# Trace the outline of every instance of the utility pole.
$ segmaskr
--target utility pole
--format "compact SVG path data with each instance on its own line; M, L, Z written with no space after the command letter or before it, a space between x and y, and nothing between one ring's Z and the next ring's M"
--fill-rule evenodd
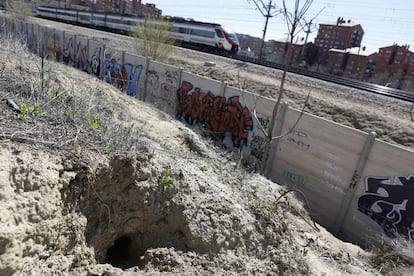
M263 33L260 50L259 56L259 60L261 60L263 56L265 39L269 19L277 15L282 13L281 9L275 11L271 11L275 9L276 9L276 5L272 4L272 0L269 0L269 2L266 6L262 0L252 0L257 8L260 12L266 19L265 24L263 31Z
M308 23L305 18L304 20L303 18L304 23L304 27L308 27L307 28L304 32L306 33L305 41L303 46L301 56L302 54L302 60L305 60L305 54L307 45L307 41L310 33L312 33L311 29L312 27L312 22L325 8L324 6Z
M308 28L304 31L306 34L304 44L302 50L302 60L305 60L305 54L307 45L307 41L310 33L311 33L311 28L313 19L308 22L307 23L305 19L305 26Z

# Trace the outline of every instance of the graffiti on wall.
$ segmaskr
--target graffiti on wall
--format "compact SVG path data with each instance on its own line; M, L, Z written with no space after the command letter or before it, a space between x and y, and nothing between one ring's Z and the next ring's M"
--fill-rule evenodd
M252 140L250 144L250 148L251 150L250 154L255 157L259 160L263 160L262 159L264 155L264 152L266 140L264 137L253 134Z
M75 68L76 68L85 72L89 73L90 71L90 65L88 61L88 52L87 45L82 45L81 42L78 42L76 46L75 63Z
M262 160L264 153L265 148L266 140L263 136L258 136L260 135L253 134L252 140L250 144L250 154L259 160ZM259 124L261 129L263 129L267 131L270 123L270 118L266 117L257 116L258 124Z
M169 111L175 110L176 100L177 99L175 91L178 84L179 72L176 70L172 70L167 67L161 77L158 72L154 70L149 70L147 76L148 85L148 89L152 92L151 95L151 101L156 102L163 105L164 107L168 107Z
M307 181L307 176L306 176L296 173L287 170L283 170L282 175L283 173L283 176L290 180L292 183L297 185L304 186Z
M61 53L60 36L55 33L51 32L53 33L49 33L48 43L47 48L47 52L49 57L54 59L55 60L60 61L61 57Z
M37 33L35 32L34 31L33 25L28 25L30 26L27 31L28 31L27 42L26 40L28 49L32 52L35 52L37 49L37 41L38 41L37 37Z
M93 54L89 59L88 54L88 48L86 44L79 42L75 44L73 36L65 39L63 45L62 57L62 61L67 65L71 66L88 73L96 76L100 76L100 69L101 65L100 58L102 49L101 47L97 47L93 50Z
M399 235L404 236L410 240L414 240L414 176L408 176L385 177L371 176L365 178L365 191L363 195L358 198L358 210L368 216L378 224L387 236L392 237Z
M311 146L310 144L306 142L308 135L308 134L302 131L297 130L293 130L286 138L287 141L292 144L307 151L308 150L312 147Z
M102 51L101 47L96 47L92 55L90 63L91 65L91 70L89 73L99 77L100 73L101 64L100 63L101 51Z
M63 51L62 55L62 59L65 64L73 67L75 64L74 45L74 39L73 37L69 37L64 40Z
M228 98L221 96L215 96L212 92L203 93L200 88L194 86L189 82L184 81L177 92L178 99L177 116L185 120L188 124L193 125L197 124L202 126L214 136L221 140L228 147L234 147L241 148L247 145L248 135L253 128L253 122L251 114L248 108L241 105L239 101L239 96L235 96Z
M105 65L105 81L111 84L131 96L136 96L138 91L138 84L139 80L143 67L143 65L122 64L118 63L116 59L112 58L113 59L105 59L104 63Z

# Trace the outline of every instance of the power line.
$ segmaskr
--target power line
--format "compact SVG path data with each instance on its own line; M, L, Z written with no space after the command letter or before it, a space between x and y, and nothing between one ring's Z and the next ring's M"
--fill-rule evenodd
M260 12L266 19L265 22L265 26L264 26L262 39L259 56L259 60L261 60L263 55L265 38L269 19L277 15L282 13L282 10L280 9L277 10L276 4L272 4L272 0L269 0L269 2L266 6L262 0L252 0L257 8ZM250 3L249 0L246 1Z

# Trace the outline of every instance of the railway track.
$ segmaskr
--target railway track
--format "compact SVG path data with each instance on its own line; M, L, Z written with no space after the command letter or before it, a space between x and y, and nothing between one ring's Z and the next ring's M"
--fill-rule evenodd
M311 71L309 71L303 68L295 67L288 67L289 72L298 74L306 76L349 87L360 89L365 91L390 97L405 101L414 103L414 92L401 90L361 81L327 74ZM284 69L282 64L265 61L262 61L252 58L237 55L232 57L233 58L241 61L253 63L260 65L277 69Z

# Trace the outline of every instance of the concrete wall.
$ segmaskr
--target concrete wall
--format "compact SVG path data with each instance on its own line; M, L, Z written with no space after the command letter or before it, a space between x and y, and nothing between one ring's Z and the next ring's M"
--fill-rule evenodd
M301 191L305 194L311 208L313 217L334 233L348 240L360 242L375 241L382 235L392 236L397 233L414 240L414 152L376 140L374 133L366 133L305 113L301 116L299 111L283 104L273 132L274 137L282 134L282 138L275 140L272 145L266 175L276 182ZM271 115L275 102L210 79L195 75L175 67L130 54L118 49L112 49L103 44L70 33L58 31L0 16L0 31L4 33L12 32L24 37L32 51L40 55L44 55L98 77L120 89L124 93L142 100L150 102L162 110L194 127L201 127L205 133L222 142L225 147L243 153L243 160L254 166L263 158L265 138L261 125L266 129L269 127Z

